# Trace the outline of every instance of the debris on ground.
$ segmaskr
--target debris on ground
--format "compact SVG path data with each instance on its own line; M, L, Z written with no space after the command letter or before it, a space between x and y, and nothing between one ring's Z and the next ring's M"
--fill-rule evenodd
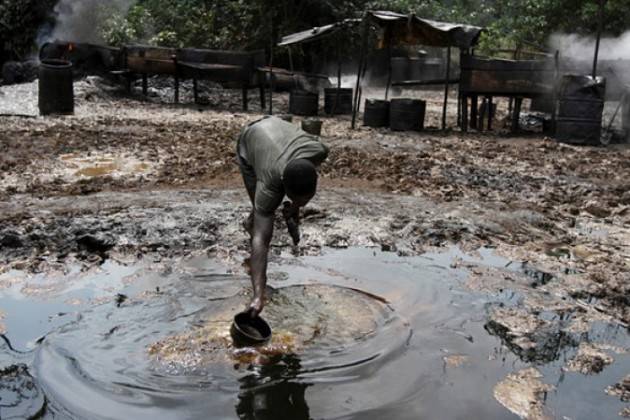
M497 384L494 390L494 396L497 401L513 413L522 419L535 420L544 420L553 418L545 410L544 404L546 399L547 393L553 390L553 386L541 382L542 375L536 368L527 368L514 373L509 374L505 379Z
M565 368L568 371L583 373L584 375L600 373L605 367L613 363L614 359L596 345L589 343L581 343L574 358L568 361Z

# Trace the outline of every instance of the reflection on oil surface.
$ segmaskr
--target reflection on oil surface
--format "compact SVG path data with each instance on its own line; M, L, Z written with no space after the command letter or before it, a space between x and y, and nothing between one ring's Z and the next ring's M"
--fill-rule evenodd
M624 405L602 391L618 381L630 365L627 355L615 355L615 368L604 369L596 377L565 370L566 362L579 351L569 340L553 350L554 358L523 358L505 342L515 338L488 331L488 314L502 308L506 315L500 325L508 325L518 313L518 295L504 293L498 296L472 292L462 287L469 274L452 262L456 259L505 268L507 261L483 252L473 258L453 249L445 253L408 258L369 249L347 249L313 257L280 256L270 267L270 301L263 314L274 329L274 341L262 348L232 349L229 333L230 319L248 302L248 278L230 273L220 260L205 257L183 261L170 268L106 263L99 272L81 273L71 270L53 277L42 274L20 278L24 273L12 272L0 276L6 285L0 303L5 310L6 339L14 348L2 347L2 367L25 365L18 379L7 374L0 375L0 389L8 389L12 384L32 381L36 392L11 394L23 399L16 407L37 407L43 394L46 398L44 418L113 419L191 419L212 417L218 419L359 419L476 418L509 419L515 416L505 408L522 396L538 395L536 389L548 390L541 413L598 414L605 418L614 417ZM589 337L627 348L627 332L603 325Z

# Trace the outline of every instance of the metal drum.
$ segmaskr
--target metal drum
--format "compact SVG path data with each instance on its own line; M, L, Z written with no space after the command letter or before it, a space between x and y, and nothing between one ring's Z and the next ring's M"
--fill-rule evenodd
M38 104L41 115L58 114L72 114L74 111L74 103L73 80L72 64L68 61L53 59L41 61L39 72L39 81Z
M413 58L409 58L408 66L409 70L409 80L420 81L418 80L423 80L424 73L423 70L424 58L417 58L411 57Z
M414 99L391 99L389 120L391 129L399 131L418 131L423 130L426 107L426 101Z
M553 111L553 96L550 94L539 95L535 96L531 99L530 110L534 112L539 112L551 114Z
M391 78L392 82L400 82L409 80L409 59L406 57L392 57L390 62L391 68Z
M389 125L389 120L390 102L384 100L366 99L364 110L364 125L370 127L385 127Z
M298 90L293 90L290 92L289 105L289 112L292 114L306 116L313 116L318 114L319 98L319 94Z
M604 78L598 77L594 79L590 76L576 75L567 75L562 78L560 89L558 108L558 114L556 122L556 139L562 142L578 144L589 144L593 145L600 144L601 129L604 104L606 83Z
M443 58L426 58L422 66L423 70L422 80L439 80L444 78L445 70L445 64ZM455 72L455 69L451 69L451 71Z
M325 88L324 91L325 96L324 99L324 109L325 113L330 115L337 114L352 114L353 94L353 88Z

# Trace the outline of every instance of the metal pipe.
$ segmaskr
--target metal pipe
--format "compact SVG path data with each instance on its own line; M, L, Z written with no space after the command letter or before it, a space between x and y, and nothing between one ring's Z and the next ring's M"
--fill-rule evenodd
M603 15L605 0L599 0L598 26L596 42L592 74L593 79L595 79L597 72L598 57L600 45L601 34L603 26Z

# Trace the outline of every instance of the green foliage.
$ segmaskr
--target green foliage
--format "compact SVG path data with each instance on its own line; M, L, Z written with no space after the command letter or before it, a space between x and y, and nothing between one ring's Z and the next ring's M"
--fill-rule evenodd
M39 28L46 23L49 12L57 1L54 0L2 0L0 3L0 52L9 53L7 59L13 59L26 56L32 53L35 47L35 42Z
M137 42L176 47L190 46L211 48L238 49L269 48L271 40L287 34L314 26L319 26L350 17L359 17L364 10L391 10L406 13L412 12L424 18L483 26L487 28L480 42L480 49L487 51L505 48L544 46L549 36L555 32L593 34L597 27L598 0L311 0L136 0L133 7L123 14L103 6L95 12L102 14L101 27L95 28L109 44L118 45ZM51 17L56 0L1 0L0 5L0 46L17 56L23 56L32 51L38 29ZM605 12L605 32L611 35L619 35L630 27L630 8L627 0L607 0ZM350 51L356 50L356 44L344 43L343 47ZM304 53L301 47L294 50L296 56ZM324 48L337 47L333 44Z

